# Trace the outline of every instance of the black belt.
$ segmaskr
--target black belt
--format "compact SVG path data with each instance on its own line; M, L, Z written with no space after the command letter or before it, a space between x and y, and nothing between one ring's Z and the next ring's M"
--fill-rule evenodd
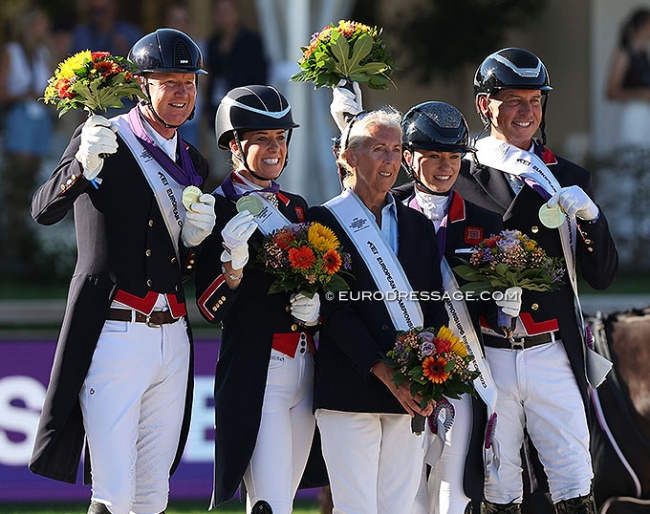
M120 321L125 321L129 322L133 321L147 324L148 326L156 328L164 324L171 324L176 322L180 318L174 318L170 311L153 311L149 316L138 311L111 308L108 313L107 320Z
M545 344L559 339L559 331L555 331L532 336L518 337L514 337L510 339L506 338L483 334L484 345L492 348L515 349L526 349L543 344Z

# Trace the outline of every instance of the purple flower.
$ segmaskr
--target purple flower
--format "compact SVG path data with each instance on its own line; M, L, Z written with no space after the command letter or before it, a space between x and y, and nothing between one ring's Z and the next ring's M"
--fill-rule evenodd
M435 351L435 345L432 341L427 341L423 342L420 346L420 354L424 357L432 355Z

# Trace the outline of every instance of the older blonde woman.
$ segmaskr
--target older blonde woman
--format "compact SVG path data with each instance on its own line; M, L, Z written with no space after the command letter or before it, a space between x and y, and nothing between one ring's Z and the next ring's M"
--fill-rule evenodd
M322 326L316 364L314 404L332 491L334 512L373 514L410 512L418 488L425 438L412 433L410 420L415 414L428 415L432 407L422 409L405 384L397 388L392 381L392 371L382 360L394 343L397 331L419 326L438 326L446 322L446 314L441 302L418 302L417 293L439 291L441 287L440 267L431 265L439 260L433 226L425 216L397 202L389 192L397 177L402 156L400 113L390 107L362 113L353 118L342 135L339 163L346 173L343 193L321 206L310 209L307 217L331 227L351 256L353 277L349 281L351 290L325 297L322 306Z

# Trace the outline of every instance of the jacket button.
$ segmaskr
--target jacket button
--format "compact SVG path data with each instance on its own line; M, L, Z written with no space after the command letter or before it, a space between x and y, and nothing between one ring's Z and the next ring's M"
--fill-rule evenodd
M381 328L381 330L385 332L388 331L389 327L385 324L382 324L380 328Z
M539 309L539 305L537 303L533 303L531 306L531 308L533 311L537 311Z
M295 332L296 330L297 332L298 326L298 325L294 323L295 324L292 324L290 328L291 328L291 330Z
M150 287L152 286L152 280L150 279L149 278L146 282L147 286Z
M176 257L172 257L170 261L173 264L175 264L177 261Z
M146 256L149 257L153 254L152 253L150 249L147 249L145 253Z
M154 223L154 222L151 218L148 222L148 226L151 227L153 227Z
M539 229L538 226L532 226L531 229L532 233L538 233Z

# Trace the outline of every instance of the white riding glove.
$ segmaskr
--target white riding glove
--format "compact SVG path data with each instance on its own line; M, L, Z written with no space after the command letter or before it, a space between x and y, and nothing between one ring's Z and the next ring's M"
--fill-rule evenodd
M242 269L247 263L249 259L248 240L257 228L257 224L254 219L253 215L247 211L242 211L235 216L226 224L221 233L223 240L223 245L225 249L221 256L221 262L231 262L231 267L235 270Z
M522 302L522 288L517 286L507 288L504 293L502 298L499 300L495 300L496 305L501 308L503 313L508 316L515 317L519 315Z
M116 152L118 148L118 144L116 135L110 122L107 118L99 115L92 115L85 123L81 132L81 144L74 157L81 163L83 170L83 174L86 179L90 181L96 178L102 169L104 162L103 154L112 154Z
M595 219L599 216L599 209L583 189L574 185L575 186L564 187L550 198L547 203L549 207L559 204L563 211L572 217L577 217L588 222Z
M340 86L345 84L345 79L341 79L337 86L332 88L333 94L333 98L330 107L330 113L341 133L343 132L347 125L350 118L362 111L362 95L360 87L357 82L352 82L354 93ZM347 120L345 114L349 115Z
M214 208L215 202L215 198L210 194L202 194L191 206L191 210L187 210L185 218L181 231L181 239L184 245L189 248L197 246L211 233L215 225L216 217Z
M307 326L312 326L318 323L320 312L320 300L318 292L314 294L313 298L309 298L301 293L295 293L291 295L290 302L291 315L302 322Z

